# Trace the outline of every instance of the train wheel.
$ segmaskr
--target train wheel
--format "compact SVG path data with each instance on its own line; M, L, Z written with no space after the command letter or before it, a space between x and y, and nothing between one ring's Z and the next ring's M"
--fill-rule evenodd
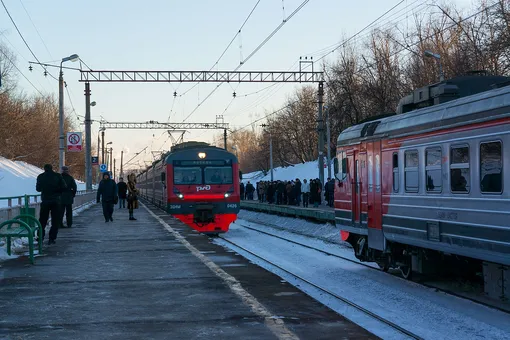
M404 263L399 266L399 268L401 272L402 277L407 280L410 280L412 277L412 256L408 255L410 256L405 256Z
M382 271L387 272L388 272L388 271L390 267L389 263L387 262L389 261L379 262L381 261L377 262L376 262Z

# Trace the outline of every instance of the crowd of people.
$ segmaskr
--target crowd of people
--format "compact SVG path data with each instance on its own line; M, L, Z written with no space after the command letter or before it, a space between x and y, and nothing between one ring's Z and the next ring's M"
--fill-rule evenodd
M256 193L258 202L281 205L291 205L307 207L311 206L316 207L322 204L323 198L328 206L334 207L334 190L335 180L329 177L324 186L318 178L309 180L296 178L295 180L260 181L256 183L256 188L249 180L244 186L244 182L240 184L240 192L242 200L254 200L254 194Z
M37 241L43 242L45 235L45 230L51 213L51 227L49 233L48 245L54 244L57 238L59 228L64 227L64 214L66 218L66 227L71 228L73 223L73 217L72 208L77 191L77 187L75 179L69 174L69 167L65 166L61 168L62 173L55 172L51 164L46 164L44 167L44 172L37 177L36 186L36 190L41 193L41 204L39 220L42 227L42 240ZM98 187L96 201L102 204L103 215L106 222L113 222L114 205L118 203L120 209L125 208L126 199L129 213L129 220L137 220L134 217L134 209L138 209L138 197L139 192L136 186L136 178L135 174L130 174L126 184L120 176L118 184L112 179L110 172L104 172Z

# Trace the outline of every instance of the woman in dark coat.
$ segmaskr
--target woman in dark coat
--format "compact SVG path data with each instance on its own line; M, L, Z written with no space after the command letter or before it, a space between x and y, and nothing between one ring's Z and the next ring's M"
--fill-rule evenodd
M136 220L133 215L133 211L134 209L138 209L138 203L137 196L139 192L137 188L136 187L136 177L134 173L133 173L129 175L128 176L128 181L127 185L128 189L128 197L127 195L129 214L129 220Z

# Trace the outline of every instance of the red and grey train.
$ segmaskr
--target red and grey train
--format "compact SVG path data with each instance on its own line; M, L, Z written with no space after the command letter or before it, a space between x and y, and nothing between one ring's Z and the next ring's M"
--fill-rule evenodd
M187 142L176 145L158 161L137 176L137 180L143 197L163 209L189 226L202 233L214 235L227 232L231 223L235 221L240 208L240 190L238 162L236 156L224 149L218 148L202 142Z
M361 260L377 262L382 269L400 268L404 277L409 277L413 271L420 271L427 266L434 267L444 260L446 255L453 255L478 266L483 262L510 266L510 155L510 78L493 76L468 75L418 89L400 101L396 114L362 123L344 130L338 137L335 164L335 218L343 239L353 246L356 257Z

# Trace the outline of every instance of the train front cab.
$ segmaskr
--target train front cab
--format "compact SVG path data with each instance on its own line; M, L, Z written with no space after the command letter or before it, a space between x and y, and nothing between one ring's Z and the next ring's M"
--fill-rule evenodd
M168 200L167 211L171 214L199 232L209 234L227 233L230 224L236 220L240 207L239 179L237 175L238 171L238 165L236 157L225 150L213 147L199 149L183 150L172 153L166 160L167 172L167 194Z

